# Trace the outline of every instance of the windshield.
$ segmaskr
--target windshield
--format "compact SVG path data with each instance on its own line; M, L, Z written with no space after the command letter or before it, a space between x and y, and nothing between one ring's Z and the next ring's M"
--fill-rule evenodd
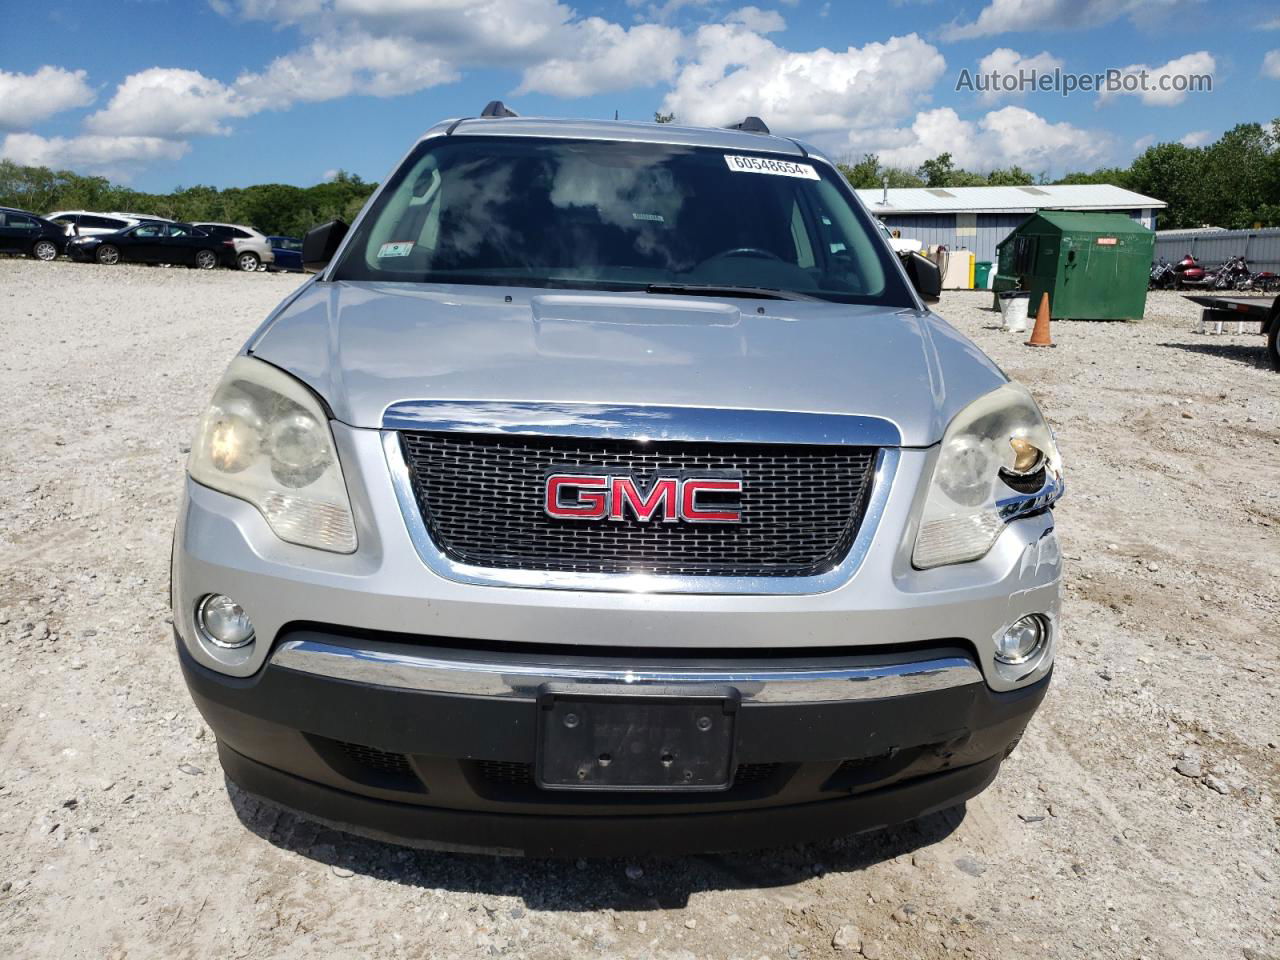
M332 279L487 284L619 290L682 285L779 291L842 302L914 306L914 301L869 217L851 200L851 191L826 164L768 155L742 155L719 149L662 144L463 136L426 139L398 169L354 233Z

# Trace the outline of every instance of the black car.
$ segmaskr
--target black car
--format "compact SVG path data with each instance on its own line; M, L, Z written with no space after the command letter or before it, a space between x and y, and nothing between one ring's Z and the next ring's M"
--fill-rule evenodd
M0 252L28 255L43 261L55 260L63 251L67 240L65 228L32 213L14 208L0 207Z
M72 259L110 265L122 262L161 263L194 266L203 269L212 269L218 265L222 249L221 241L189 224L170 222L144 222L110 234L74 238L67 245L67 251Z

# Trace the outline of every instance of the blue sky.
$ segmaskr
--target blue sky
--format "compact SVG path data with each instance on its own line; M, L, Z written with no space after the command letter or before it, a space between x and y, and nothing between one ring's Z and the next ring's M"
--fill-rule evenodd
M661 108L690 123L721 124L758 112L776 131L807 138L841 159L873 152L906 167L947 149L962 166L981 170L1012 163L1052 173L1126 162L1147 144L1160 141L1208 142L1233 124L1280 116L1280 7L1271 0L892 0L759 0L753 5L715 0L630 0L572 5L546 0L45 0L0 0L0 158L104 174L150 191L200 183L229 186L262 182L315 183L339 168L380 180L422 130L441 118L475 114L488 99L500 97L523 114L648 119ZM954 89L961 70L979 72L992 66L1090 72L1146 66L1153 76L1196 73L1212 76L1213 92L1118 95L1033 93L995 98Z

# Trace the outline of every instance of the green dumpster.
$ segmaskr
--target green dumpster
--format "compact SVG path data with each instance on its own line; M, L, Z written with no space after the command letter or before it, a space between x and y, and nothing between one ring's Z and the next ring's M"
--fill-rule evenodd
M1154 254L1155 233L1123 214L1062 211L1042 211L1031 216L997 246L998 262L995 291L1018 288L1030 291L1030 309L1034 314L1044 293L1048 293L1052 319L1140 319L1144 314L1150 267Z
M994 263L990 261L976 261L975 268L974 289L987 289L991 271Z

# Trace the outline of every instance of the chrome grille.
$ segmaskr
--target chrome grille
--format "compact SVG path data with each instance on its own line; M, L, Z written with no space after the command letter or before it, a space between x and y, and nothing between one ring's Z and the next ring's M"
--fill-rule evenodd
M866 506L877 450L869 447L618 440L403 431L400 440L422 518L437 547L454 560L481 567L549 571L716 576L811 576L835 567L850 549ZM543 509L546 474L563 469L633 473L639 483L685 471L733 471L742 478L741 524L644 523L634 519L594 523L550 518Z

